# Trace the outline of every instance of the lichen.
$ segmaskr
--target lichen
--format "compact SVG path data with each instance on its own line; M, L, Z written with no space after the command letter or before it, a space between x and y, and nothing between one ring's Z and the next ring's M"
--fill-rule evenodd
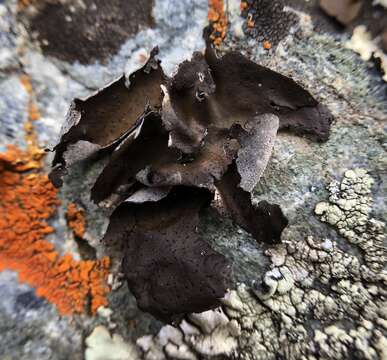
M222 42L226 35L228 24L228 19L225 7L226 6L223 0L209 0L208 5L208 18L212 31L210 35L210 39L211 39L215 46L219 46Z
M152 12L154 2L150 0L139 3L129 3L124 0L114 0L107 2L99 0L67 1L52 2L51 0L18 0L18 14L19 22L23 24L32 41L39 45L43 53L48 56L52 56L67 62L77 62L85 65L97 62L105 62L112 56L118 52L120 48L130 36L134 36L141 30L152 27L154 23Z
M82 261L74 260L71 254L61 255L45 237L55 231L47 222L56 212L60 204L56 191L43 170L44 151L39 147L33 122L40 118L39 111L35 103L33 89L30 79L27 75L23 75L20 80L29 96L28 111L28 118L24 125L26 149L22 150L13 145L9 145L6 152L0 153L0 271L8 269L18 272L20 281L28 284L36 289L36 294L55 304L59 312L64 315L86 312L90 301L90 310L94 313L100 306L108 304L106 297L109 289L106 283L109 267L109 257L94 261ZM84 225L79 217L74 215L73 206L70 206L71 216L75 231L80 235L84 232Z
M106 296L109 290L105 282L108 274L109 264L109 259L105 258L95 261L75 261L70 254L62 256L55 250L54 245L44 238L55 230L47 224L47 220L54 215L59 204L57 197L57 191L50 182L46 174L31 170L36 169L37 165L28 153L11 146L6 153L0 153L0 196L1 200L0 207L0 270L10 269L18 272L20 281L28 284L36 289L37 295L45 298L56 306L61 314L68 315L85 311L90 297L91 303L91 311L95 312L99 306L107 304Z
M350 40L346 42L345 46L350 49L359 54L363 61L369 61L372 57L380 62L380 67L384 74L383 79L387 83L387 55L380 48L372 37L371 33L367 29L365 25L360 25L354 28L352 36Z
M211 310L198 314L191 314L176 327L169 325L164 326L156 336L147 335L138 339L137 344L143 352L145 360L161 360L166 358L196 360L203 357L224 356L233 354L238 345L237 337L240 335L240 328L237 321L229 319L224 313L221 308L215 310Z
M387 8L387 1L385 0L374 0L373 3L373 5L380 5L386 8Z
M86 343L85 360L139 360L139 355L135 345L124 341L120 335L116 334L111 335L107 329L101 325L96 327L90 335L86 339Z
M386 339L385 334L386 315L383 305L385 271L378 264L385 259L381 257L385 250L380 244L382 223L375 229L375 220L370 217L372 179L365 170L355 169L346 172L343 181L335 182L328 187L331 194L328 202L319 203L317 212L327 220L333 212L332 224L345 224L341 233L351 230L355 232L356 236L347 237L351 245L362 246L374 255L372 259L366 254L364 263L354 251L343 251L338 242L328 239L320 240L309 235L306 239L288 238L285 243L270 247L266 252L271 262L271 267L263 276L262 280L258 279L249 286L241 283L235 290L229 291L223 299L219 312L222 322L214 322L207 314L187 316L175 329L168 325L155 336L149 335L139 339L138 344L142 350L144 359L200 359L210 349L222 349L228 358L249 360L282 358L291 359L347 359L351 357L370 359L384 359ZM206 334L207 327L220 330L226 324L236 331L230 331L226 338L205 342L205 349L195 347ZM338 205L353 221L337 220L337 213L335 209ZM165 349L174 345L177 338L179 352L171 353ZM188 336L192 333L197 335L197 343L191 343ZM200 318L203 324L197 328L194 318ZM234 341L238 344L233 347L226 346ZM166 332L171 335L163 337ZM379 258L375 261L378 252Z
M372 203L371 190L374 180L365 169L357 168L345 172L344 179L340 182L334 181L329 184L328 189L330 196L328 202L321 202L316 205L315 212L321 220L328 223L336 228L340 234L346 238L350 243L360 248L364 255L363 259L365 263L361 265L360 271L362 278L370 280L378 280L382 278L382 270L385 264L387 257L386 250L383 243L385 239L385 224L371 217L370 215Z
M260 48L267 50L277 46L281 40L291 33L291 29L297 22L297 16L285 8L286 1L282 0L273 1L269 0L249 0L243 2L242 11L242 16L247 19L243 27L247 36L257 40Z
M84 237L86 226L85 212L84 209L80 208L74 203L69 203L67 207L66 218L68 225L68 226L73 232L74 236L82 239Z
M28 152L26 153L31 159L31 161L34 161L34 168L42 167L43 163L42 162L44 155L44 150L39 147L38 144L37 135L34 128L34 122L40 118L40 113L37 105L34 98L34 94L32 85L30 77L26 74L23 74L20 78L21 83L28 95L28 115L27 120L24 124L24 138Z
M365 344L366 355L360 353L358 357L386 357L386 338L380 335L386 315L375 316L375 307L383 307L382 285L363 281L360 276L360 266L364 263L362 251L335 233L334 229L313 217L311 209L319 199L324 201L325 195L322 184L341 174L344 167L365 165L375 179L376 211L385 211L382 193L384 182L379 176L383 154L381 144L385 139L376 133L376 128L383 129L384 114L377 110L386 108L380 79L358 55L342 46L349 34L334 31L334 35L326 34L319 21L310 13L301 15L308 28L308 32L286 33L287 39L276 48L274 43L271 51L264 51L256 39L245 38L229 45L248 55L250 59L289 76L308 89L317 98L327 104L337 117L330 140L325 146L316 146L305 140L280 135L275 145L273 159L254 195L258 201L265 197L282 205L291 225L285 233L286 245L270 247L272 268L267 269L269 259L263 255L262 247L254 243L250 236L230 224L226 229L210 219L212 228L207 230L214 242L229 245L228 254L243 266L243 280L250 286L249 280L256 280L248 301L252 308L262 303L255 297L266 293L260 281L263 272L263 284L272 283L271 291L281 282L293 287L282 295L274 290L271 299L281 298L287 294L312 292L296 306L310 309L305 315L297 314L293 323L299 330L288 341L296 349L290 355L286 353L288 346L278 347L279 328L283 328L285 333L291 327L273 315L273 325L264 333L268 340L252 341L251 352L261 349L261 358L274 358L274 351L278 352L278 358L356 358L354 341L342 336L334 336L338 329L352 337L351 330L366 329L358 332L356 342ZM155 30L147 30L125 43L118 56L113 56L107 64L96 64L90 67L58 62L44 56L13 26L8 30L4 25L11 16L9 1L0 6L2 17L0 27L5 31L4 50L0 61L4 66L4 57L8 55L4 74L3 84L13 83L22 66L31 73L39 89L38 101L42 106L43 119L40 136L51 140L53 125L63 118L65 105L71 97L83 94L118 76L126 60L131 64L152 47L154 38L158 40L168 74L185 57L202 46L200 38L201 20L206 21L206 1L156 1L153 10L158 19ZM3 334L1 344L10 358L31 359L43 350L47 358L60 356L78 358L82 347L78 341L71 343L73 334L80 338L90 320L82 321L79 332L67 319L56 322L53 307L45 304L36 315L50 323L31 321L31 311L14 310L14 300L4 290L1 313ZM120 332L124 338L141 336L143 332L157 334L159 323L137 309L134 298L123 285L119 290L111 294L111 307ZM88 207L85 183L91 181L77 172L71 175L75 180L63 190L62 196L88 208L88 234L93 232L93 238L88 240L94 247L104 230L104 219L94 206ZM2 134L12 128L15 139L20 133L15 113L21 114L24 104L19 87L2 85ZM60 243L65 221L52 221L58 233L49 239ZM297 349L302 339L316 349L314 355ZM261 320L258 315L253 334L264 332L261 325L270 324L263 315ZM369 323L363 327L361 318L363 311L377 330L368 332ZM289 269L293 282L279 276L283 269ZM24 285L13 286L14 276L6 285L11 289L26 289ZM234 29L230 14L226 39ZM316 1L297 1L291 1L291 6L298 4L314 4ZM57 325L56 337L52 340L47 328L51 329ZM250 350L246 347L237 347L238 352L245 356ZM7 42L8 38L17 40L17 51ZM4 315L4 307L11 309L13 320ZM268 352L261 344L273 342L274 346ZM245 330L242 337L247 338L249 332ZM15 339L16 344L8 343L9 339ZM271 22L272 28L277 28L277 23ZM308 305L311 298L316 305ZM340 290L340 299L334 288ZM355 304L365 304L358 309ZM50 321L47 311L53 316ZM1 282L3 288L5 272Z
M252 202L251 193L263 174L271 155L278 130L291 131L299 135L305 134L320 142L328 140L332 118L330 111L290 78L274 72L251 61L241 53L234 51L219 57L204 33L207 44L205 53L195 52L190 60L182 62L172 77L166 76L157 58L158 48L152 50L146 64L127 77L123 76L84 100L75 99L71 105L57 145L50 178L55 186L62 186L63 178L77 164L96 163L104 153L110 155L107 164L99 175L91 190L91 199L97 205L112 209L109 226L101 243L118 249L123 255L122 270L140 308L165 321L187 313L208 310L219 305L219 299L225 294L230 273L229 261L196 235L199 211L210 208L216 189L224 208L235 223L251 234L258 242L277 243L281 241L281 235L288 222L279 205L261 201L257 205Z

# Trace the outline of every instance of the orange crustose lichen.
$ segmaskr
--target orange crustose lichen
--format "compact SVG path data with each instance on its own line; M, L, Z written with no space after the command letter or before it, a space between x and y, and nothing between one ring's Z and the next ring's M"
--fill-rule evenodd
M29 95L28 114L28 120L24 123L25 139L26 143L28 152L26 154L35 162L37 167L42 167L42 160L44 156L44 150L39 147L38 144L37 135L34 129L33 122L40 118L40 114L37 106L33 98L33 91L31 82L29 77L25 73L19 78L24 88Z
M46 235L51 233L55 230L47 224L47 219L55 213L59 202L56 196L57 192L48 179L47 175L34 172L25 172L29 167L29 161L27 155L14 147L9 147L8 152L0 154L0 270L9 269L19 272L19 281L26 283L35 288L37 295L45 298L57 306L60 313L64 315L83 312L90 300L91 311L95 312L99 306L107 304L106 296L109 291L106 282L109 265L109 259L105 258L95 261L75 261L69 253L61 257L55 249L54 245L45 239Z
M73 232L74 236L79 238L83 238L85 231L86 226L85 213L84 209L78 208L77 208L76 204L72 203L70 203L67 208L66 217L67 222L68 226Z
M263 48L266 50L270 50L272 46L270 42L267 40L266 39L263 43Z
M18 272L20 281L28 284L36 289L36 294L55 304L59 312L63 315L69 315L86 311L89 305L93 314L101 305L107 305L106 296L110 290L106 283L109 269L109 257L98 260L75 260L69 253L62 256L56 251L54 245L44 238L55 230L46 222L56 211L60 203L57 197L57 191L50 182L46 174L42 173L42 153L36 144L36 138L33 127L26 125L26 136L27 150L21 150L14 146L10 145L7 151L0 154L0 271L8 269ZM85 223L79 217L75 218L77 233L83 235ZM31 111L32 101L30 107L30 118L27 124L32 122L38 114L37 108ZM22 82L28 91L29 81L22 77Z
M219 46L223 40L226 35L228 23L227 14L226 16L224 0L209 0L208 7L208 19L210 23L212 30L212 34L211 32L210 38L214 44L214 45Z

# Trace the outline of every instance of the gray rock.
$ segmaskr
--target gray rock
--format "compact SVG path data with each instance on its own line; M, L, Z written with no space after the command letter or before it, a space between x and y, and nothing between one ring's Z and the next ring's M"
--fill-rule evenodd
M237 6L230 6L232 23L221 50L239 49L252 59L294 79L330 108L335 116L331 137L326 143L318 144L284 133L278 135L269 165L254 192L254 201L265 200L280 204L290 222L283 236L283 244L275 246L258 245L248 234L214 211L208 211L202 219L200 231L213 247L234 262L235 288L229 290L218 313L190 315L175 327L167 327L138 310L134 298L120 282L118 267L120 254L103 248L99 242L106 228L107 213L89 202L88 192L102 165L81 164L67 180L59 196L65 201L51 224L58 230L50 239L61 253L70 249L76 257L80 256L65 224L63 215L68 201L75 201L86 207L88 228L85 237L96 250L97 256L108 253L113 257L112 278L113 290L109 296L111 316L59 318L54 306L35 296L33 289L18 283L15 274L7 271L0 273L0 359L82 359L84 351L84 339L101 323L114 334L120 334L128 344L138 344L137 349L144 359L180 358L185 359L208 358L212 356L247 359L273 359L279 356L288 359L348 359L351 355L370 360L386 357L385 327L387 316L383 309L385 272L379 264L385 264L385 249L381 243L382 227L380 220L386 217L386 181L383 170L386 166L386 139L383 120L387 118L385 86L379 74L370 71L366 63L344 46L346 35L315 33L309 16L295 12L299 19L275 48L265 52L253 38L242 34ZM16 20L16 0L5 0L0 5L0 150L9 142L23 146L23 124L27 116L29 97L20 83L19 74L24 71L31 77L37 104L42 115L36 126L41 144L46 147L55 142L72 97L85 96L125 72L129 73L154 45L159 45L164 67L170 75L179 63L204 46L200 33L206 22L207 1L203 0L156 0L153 14L155 25L127 39L106 64L81 65L43 56ZM366 179L368 193L357 197L354 205L343 195L355 187L356 195L362 191ZM356 168L366 169L357 183L346 170ZM355 216L351 219L352 206L356 207Z

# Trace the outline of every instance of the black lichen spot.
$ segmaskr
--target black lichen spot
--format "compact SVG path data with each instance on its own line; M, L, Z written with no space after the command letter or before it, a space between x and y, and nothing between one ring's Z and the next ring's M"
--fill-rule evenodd
M89 0L51 1L45 0L36 3L23 11L22 18L26 20L26 26L30 34L37 38L44 53L58 58L65 61L73 62L77 61L83 64L88 64L97 61L105 61L111 56L117 53L123 43L131 36L137 33L141 28L153 26L152 10L153 0L138 1L134 0Z
M242 14L247 20L244 25L244 30L246 34L260 41L269 41L271 45L275 46L289 34L290 28L298 22L298 18L294 13L284 10L285 2L284 0L247 0L246 2L248 6L242 11Z
M113 214L107 231L103 241L108 244L118 242L127 243L123 264L123 271L140 308L165 321L171 321L176 316L187 313L204 311L220 305L220 300L224 295L228 286L231 268L225 257L212 249L207 242L198 237L197 230L200 210L211 202L212 196L210 192L204 189L181 187L175 187L167 197L157 202L149 202L141 204L122 203Z

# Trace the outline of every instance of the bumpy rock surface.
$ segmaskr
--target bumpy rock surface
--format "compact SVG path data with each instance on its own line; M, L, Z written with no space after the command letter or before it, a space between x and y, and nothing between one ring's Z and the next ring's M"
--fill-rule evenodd
M330 139L322 145L288 134L280 134L275 142L271 161L253 195L253 203L263 199L280 204L289 221L281 245L258 245L251 236L227 219L222 220L209 210L202 219L198 229L210 239L212 247L234 263L234 278L241 285L228 291L220 308L203 313L189 315L174 326L162 324L138 309L135 299L122 284L114 258L114 249L110 249L113 261L110 280L113 289L109 297L109 309L101 309L96 316L59 317L54 306L36 296L34 289L17 282L16 274L9 272L0 273L0 359L82 359L86 353L88 359L109 349L128 358L153 359L272 359L280 357L287 359L386 359L385 265L384 226L381 221L386 215L386 180L383 171L386 167L386 139L383 129L386 112L385 88L381 76L356 54L344 45L350 36L335 31L329 22L330 35L314 27L315 17L305 13L313 2L295 1L286 2L286 24L276 31L265 26L261 32L274 44L269 50L264 48L258 31L245 32L238 2L229 1L229 29L220 50L240 49L250 59L292 78L306 89L319 101L327 104L335 118ZM12 142L24 148L23 124L28 115L28 96L20 80L20 74L27 73L32 81L35 99L42 116L34 123L42 146L54 144L71 98L84 97L122 75L122 70L131 73L157 44L166 74L171 75L177 64L190 57L193 51L205 49L200 34L206 22L207 1L155 0L152 12L154 24L122 40L118 50L114 49L103 63L84 64L42 55L40 46L32 43L25 27L17 19L17 0L7 0L0 3L0 147ZM107 228L104 218L86 195L103 168L88 166L78 168L59 195L65 200L62 211L50 222L57 232L49 237L60 253L70 252L80 257L76 244L65 226L64 213L66 201L74 201L86 208L88 226L85 237L99 257L107 253L98 241ZM280 8L272 16L282 17ZM320 13L318 23L325 21Z

